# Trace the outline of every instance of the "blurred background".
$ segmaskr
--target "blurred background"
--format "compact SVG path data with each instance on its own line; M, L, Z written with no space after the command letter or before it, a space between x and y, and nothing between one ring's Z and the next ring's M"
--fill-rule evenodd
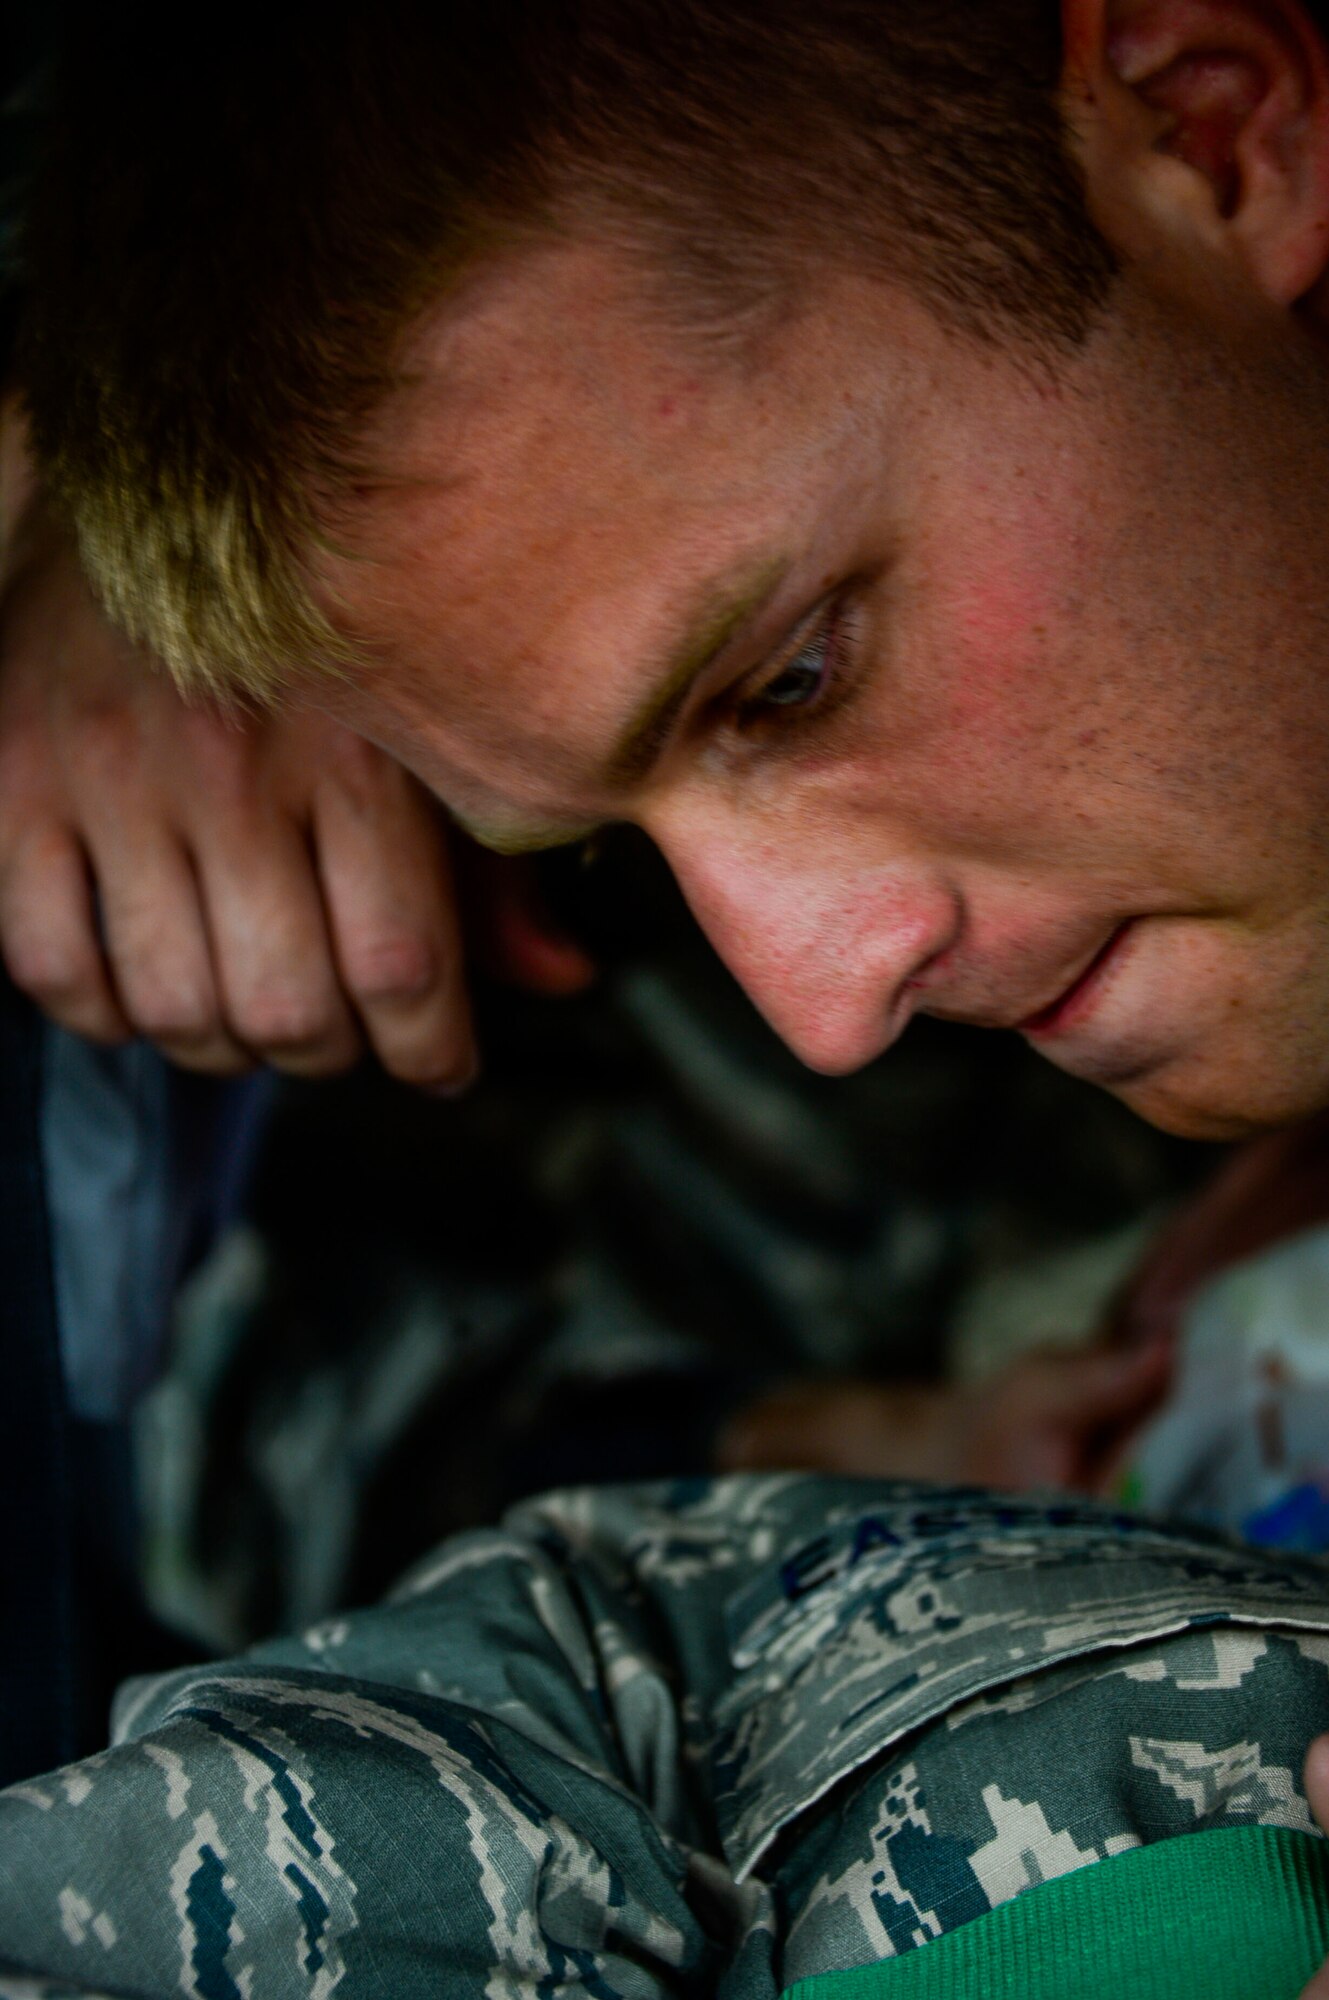
M544 857L545 892L561 920L594 951L602 971L590 992L559 1002L483 985L476 1000L485 1067L481 1083L456 1103L420 1098L367 1067L332 1085L270 1084L238 1215L193 1273L178 1304L166 1374L137 1413L136 1451L149 1594L158 1615L207 1650L225 1649L376 1595L445 1532L495 1519L514 1498L560 1484L705 1474L733 1417L776 1389L852 1377L885 1383L978 1382L998 1375L1018 1353L1095 1336L1120 1285L1175 1204L1216 1166L1218 1149L1166 1138L1031 1054L1018 1039L921 1021L878 1063L848 1080L816 1077L790 1057L712 956L651 849L626 834L609 838L589 864L572 852Z

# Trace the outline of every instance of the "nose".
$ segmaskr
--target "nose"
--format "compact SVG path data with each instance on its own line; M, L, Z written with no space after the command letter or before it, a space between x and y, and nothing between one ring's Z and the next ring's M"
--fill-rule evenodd
M849 862L823 850L790 852L779 840L730 841L677 829L653 830L691 908L716 950L775 1031L810 1068L829 1074L848 1074L881 1053L899 1036L915 1009L909 983L956 942L963 915L958 895L924 863Z

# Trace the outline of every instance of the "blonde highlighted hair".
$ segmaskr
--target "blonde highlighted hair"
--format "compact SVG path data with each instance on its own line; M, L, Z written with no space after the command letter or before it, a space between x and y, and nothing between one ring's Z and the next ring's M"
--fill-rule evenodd
M184 688L268 702L297 674L339 673L355 658L309 586L310 549L359 475L358 440L394 382L409 329L494 247L560 227L612 229L686 325L709 337L772 314L829 259L905 280L949 319L982 335L1062 348L1081 340L1112 279L1112 256L1088 217L1058 111L1059 36L1055 0L1048 0L574 0L442 0L387 4L221 10L201 65L192 36L164 44L159 10L102 12L70 36L56 69L23 213L18 374L42 471L77 532L88 571L115 620L161 655Z

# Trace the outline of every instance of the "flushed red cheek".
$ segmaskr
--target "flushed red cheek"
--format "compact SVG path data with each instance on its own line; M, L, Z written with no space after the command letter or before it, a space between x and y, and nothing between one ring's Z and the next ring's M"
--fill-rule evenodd
M954 618L956 643L971 666L987 666L990 677L1000 683L1004 694L1010 668L1022 669L1032 656L1046 649L1051 617L1050 593L1046 581L1017 567L998 566L969 574L958 595Z
M1016 753L1065 725L1065 704L1059 695L1053 663L1052 628L1047 592L1038 582L1007 573L995 573L971 581L941 640L939 683L944 692L945 723L956 753L977 752L990 758L1004 747Z

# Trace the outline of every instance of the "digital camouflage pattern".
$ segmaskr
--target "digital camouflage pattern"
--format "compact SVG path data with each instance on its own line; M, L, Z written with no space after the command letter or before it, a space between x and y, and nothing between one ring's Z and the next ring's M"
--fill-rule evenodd
M0 1995L107 1994L261 2000L267 1995L623 2000L771 2000L796 1979L914 1949L1052 1876L1205 1827L1258 1823L1314 1832L1298 1777L1307 1740L1329 1724L1329 1590L1322 1567L1084 1505L1054 1505L893 1484L784 1477L558 1493L445 1545L386 1603L224 1663L132 1685L122 1697L113 1749L0 1797Z

